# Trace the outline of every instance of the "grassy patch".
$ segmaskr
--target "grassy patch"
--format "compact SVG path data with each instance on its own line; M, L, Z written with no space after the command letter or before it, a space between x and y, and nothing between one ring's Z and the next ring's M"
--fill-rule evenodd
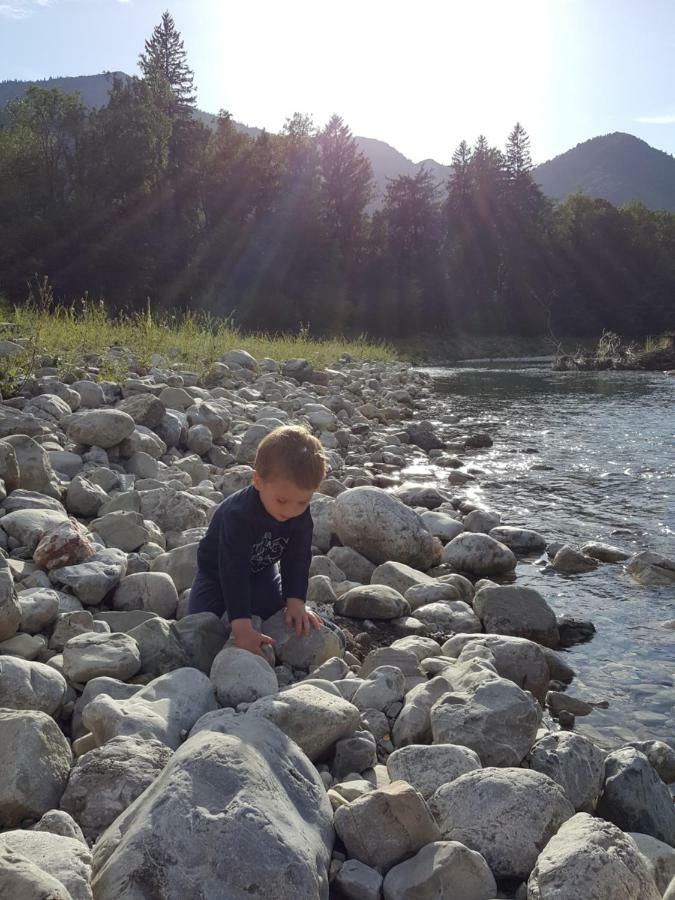
M154 355L159 355L170 364L177 363L198 373L202 372L229 350L237 348L246 350L257 358L270 357L278 361L299 357L307 359L316 366L331 366L345 353L357 360L394 361L397 357L396 351L385 342L372 341L365 335L354 339L338 338L314 338L307 328L296 334L243 333L230 323L201 314L155 315L149 306L144 313L110 315L103 304L84 301L75 306L56 306L51 303L31 303L23 307L3 308L1 312L0 339L9 340L25 339L25 352L1 363L4 371L0 373L3 388L7 392L39 365L42 356L53 357L60 372L83 365L88 358L100 357L101 377L115 377L120 364L109 351L115 348L127 349L142 367L151 366Z

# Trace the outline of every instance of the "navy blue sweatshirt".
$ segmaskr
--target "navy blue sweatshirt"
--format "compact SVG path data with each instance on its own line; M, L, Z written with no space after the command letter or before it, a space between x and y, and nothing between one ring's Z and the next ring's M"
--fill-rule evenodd
M306 598L312 543L313 523L309 507L303 514L280 523L267 512L255 487L251 485L227 497L218 507L198 548L198 570L219 583L230 619L251 618L251 577L262 572L280 561L283 598Z

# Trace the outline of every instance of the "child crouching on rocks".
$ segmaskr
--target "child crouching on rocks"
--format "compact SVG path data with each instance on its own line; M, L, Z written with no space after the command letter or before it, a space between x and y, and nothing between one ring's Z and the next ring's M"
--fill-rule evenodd
M266 619L285 606L285 621L299 635L309 635L311 627L320 628L322 620L305 606L310 564L313 526L309 505L313 494L325 476L326 466L322 444L303 427L285 426L273 430L259 445L254 464L253 484L227 497L218 507L198 548L198 570L190 593L189 613L212 612L219 616L227 612L236 646L262 656L261 645L274 643L273 639L254 630L251 620L253 615Z

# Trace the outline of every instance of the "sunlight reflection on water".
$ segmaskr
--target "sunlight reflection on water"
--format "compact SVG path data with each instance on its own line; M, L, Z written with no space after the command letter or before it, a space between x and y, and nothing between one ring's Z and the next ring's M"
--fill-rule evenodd
M506 524L526 526L542 532L549 541L568 541L578 545L593 540L618 545L632 553L648 548L675 558L675 412L675 380L659 373L556 373L544 367L494 363L474 368L428 369L444 406L437 412L437 421L449 413L461 415L460 428L472 423L492 434L494 445L467 455L467 466L484 470L477 483L451 490L475 503L499 510ZM608 699L611 706L577 722L577 729L609 746L631 739L661 738L675 746L675 676L675 631L662 624L675 618L675 588L640 586L624 573L622 565L602 565L592 573L570 577L546 573L531 560L522 560L517 567L518 583L539 589L556 611L592 619L598 631L592 642L573 648L568 655L578 674L571 692L592 699ZM417 464L404 471L407 478L447 481L446 470Z

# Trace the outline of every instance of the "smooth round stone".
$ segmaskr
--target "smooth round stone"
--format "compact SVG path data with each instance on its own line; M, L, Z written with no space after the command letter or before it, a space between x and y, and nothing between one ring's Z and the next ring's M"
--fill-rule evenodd
M384 585L363 585L350 589L337 600L334 607L337 614L359 619L374 619L389 620L408 615L410 611L409 605L402 595L397 591Z

